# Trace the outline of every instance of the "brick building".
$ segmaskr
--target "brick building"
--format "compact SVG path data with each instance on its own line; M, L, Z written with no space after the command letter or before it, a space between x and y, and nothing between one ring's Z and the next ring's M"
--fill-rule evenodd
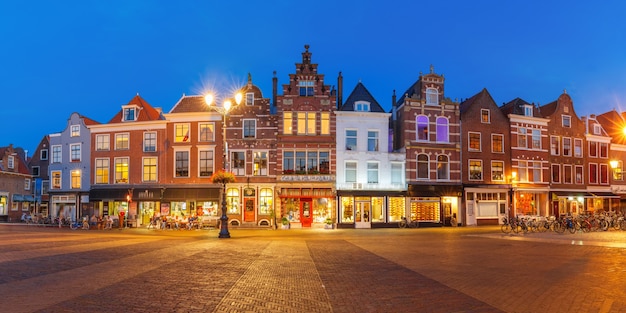
M10 146L0 147L0 221L18 222L24 213L29 214L30 206L34 201L32 193L32 177L25 162L23 150L9 145Z

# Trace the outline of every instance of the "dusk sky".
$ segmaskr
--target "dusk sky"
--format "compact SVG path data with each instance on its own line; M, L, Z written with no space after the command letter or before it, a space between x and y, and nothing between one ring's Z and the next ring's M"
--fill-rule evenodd
M43 136L63 130L72 111L105 124L138 93L151 105L169 111L183 94L200 94L212 89L223 94L245 83L248 72L267 98L271 98L273 70L277 72L278 85L286 84L307 43L327 85L335 85L340 70L344 78L344 100L360 80L386 110L390 109L392 92L402 93L433 65L436 72L446 77L445 96L454 99L469 98L486 87L498 105L518 97L542 105L556 100L565 88L572 98L577 115L600 114L613 109L626 110L626 1L602 1L595 5L588 1L333 1L323 0L303 2L280 0L258 1L88 1L36 1L1 1L0 6L0 99L2 110L0 146L14 145L28 150L31 155Z

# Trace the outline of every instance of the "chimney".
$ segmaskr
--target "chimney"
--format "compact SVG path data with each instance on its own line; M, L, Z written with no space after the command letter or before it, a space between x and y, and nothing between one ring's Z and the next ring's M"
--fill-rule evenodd
M276 107L277 91L277 82L276 71L273 71L272 86L272 98L273 106Z
M338 83L337 88L338 86L337 99L337 107L340 108L343 104L342 95L343 97L343 80L342 73L340 70L338 77Z

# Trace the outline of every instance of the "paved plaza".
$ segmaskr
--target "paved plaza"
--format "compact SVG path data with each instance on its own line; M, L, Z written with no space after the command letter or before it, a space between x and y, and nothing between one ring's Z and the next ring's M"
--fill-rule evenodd
M616 231L601 233L504 235L495 227L430 228L410 229L361 229L249 230L231 229L231 239L217 239L218 230L170 231L139 229L90 231L10 225L0 225L0 292L2 299L1 312L504 312L626 312L626 232Z

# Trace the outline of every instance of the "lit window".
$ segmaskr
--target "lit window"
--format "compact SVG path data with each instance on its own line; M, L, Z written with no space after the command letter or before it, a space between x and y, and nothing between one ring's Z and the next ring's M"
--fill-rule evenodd
M147 158L143 158L143 178L143 182L156 182L157 180L157 158L155 157L145 157Z
M248 139L257 137L256 136L256 120L252 119L247 119L243 120L243 137Z
M227 213L232 214L238 214L240 213L239 204L239 189L235 188L229 188L227 191L226 201L227 203Z
M116 134L115 137L115 149L118 150L128 150L129 148L129 134L127 133L123 133L121 134Z
M74 189L80 189L81 187L81 171L79 170L73 170L69 173L71 173L71 188Z
M448 119L444 117L438 117L436 120L436 138L437 142L448 142L449 140L448 123Z
M468 151L481 151L481 133L472 132L468 132Z
M125 184L129 182L129 158L125 157L121 157L123 158L115 158L115 183L123 183Z
M51 180L52 182L51 189L61 189L61 172L59 171L52 171L51 174Z
M80 126L78 125L72 125L70 126L71 132L71 137L75 137L80 136Z
M231 172L235 175L239 176L243 176L246 174L245 169L246 160L245 157L245 153L242 151L234 151L230 153L231 159L230 158L231 167Z
M482 165L482 160L469 160L469 180L482 180L482 172L483 174Z
M329 135L330 133L330 113L326 112L322 112L320 116L321 126L321 135Z
M95 184L108 184L109 182L109 159L95 159Z
M503 144L504 139L504 135L500 134L492 134L492 152L497 153L503 153L504 151L504 142Z
M264 151L256 151L258 152L254 152L254 156L253 173L254 176L263 176L267 175L268 155L268 153Z
M417 140L425 141L429 139L428 136L428 129L429 129L428 125L429 121L428 122L428 117L421 115L419 116L418 116L416 121L417 127Z
M484 123L490 123L490 111L487 109L481 109L481 122Z
M174 129L174 135L175 137L174 142L189 142L190 140L190 125L185 123L186 124L175 124Z
M297 115L298 120L297 123L298 127L297 130L298 134L313 135L315 134L315 126L316 128L315 121L316 116L315 112L298 112Z
M293 134L293 113L289 112L283 112L283 134L285 135L289 135Z
M492 161L491 163L492 181L504 181L504 162L502 161Z

